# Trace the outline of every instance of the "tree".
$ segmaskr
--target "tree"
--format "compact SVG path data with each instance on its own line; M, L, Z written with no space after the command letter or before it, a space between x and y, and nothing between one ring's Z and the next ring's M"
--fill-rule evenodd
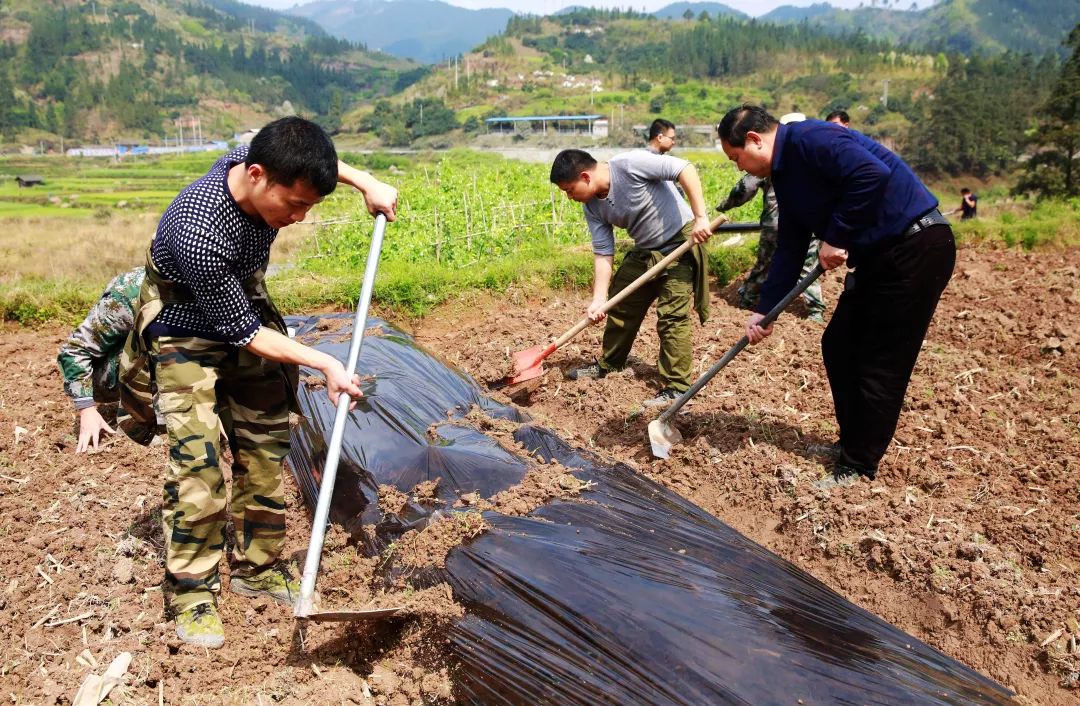
M1037 113L1037 126L1028 144L1031 155L1025 171L1016 188L1018 192L1037 193L1041 198L1059 196L1075 197L1080 193L1080 161L1078 153L1080 149L1080 24L1076 24L1063 44L1073 50L1071 56L1065 63L1050 96Z
M1029 104L1037 105L1044 97L1036 93L1038 69L1029 56L1007 53L998 57L989 58L975 55L967 59L957 56L949 59L947 74L936 88L926 117L916 123L909 138L912 166L919 170L933 173L986 175L1003 171L1013 165L1023 146L1025 129L1030 123L1030 116L1020 107Z

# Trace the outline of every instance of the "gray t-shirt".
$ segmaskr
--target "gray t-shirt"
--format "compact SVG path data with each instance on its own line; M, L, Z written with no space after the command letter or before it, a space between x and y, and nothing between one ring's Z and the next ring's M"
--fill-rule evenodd
M689 162L669 155L659 155L643 149L615 155L608 163L610 174L610 188L606 198L594 198L583 205L583 210L592 235L593 248L595 255L615 255L614 226L626 229L638 249L654 249L668 242L685 224L693 219L692 211L684 199L677 194L672 185Z

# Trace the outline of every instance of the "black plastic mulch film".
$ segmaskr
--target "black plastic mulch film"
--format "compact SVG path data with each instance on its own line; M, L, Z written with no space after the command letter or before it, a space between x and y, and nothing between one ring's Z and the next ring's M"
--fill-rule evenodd
M572 448L551 431L525 423L514 436L536 455L557 460L582 480L595 482L575 500L552 501L524 518L486 513L491 529L450 552L442 580L448 581L467 614L451 630L452 649L458 664L456 691L460 702L482 704L921 704L1012 704L1008 690L851 603L808 574L746 538L691 503L620 464L610 464L588 452ZM375 554L410 527L423 527L432 509L411 503L400 517L378 509L378 485L392 485L407 493L418 483L438 479L437 496L447 508L465 492L488 497L519 482L530 465L477 430L448 422L448 415L463 416L474 404L493 417L528 423L528 415L487 398L472 379L420 348L410 337L378 319L370 319L358 368L366 396L349 417L331 515ZM305 418L293 431L291 464L308 504L313 506L334 414L323 389L299 387ZM298 339L345 360L352 328L347 315L291 319ZM359 531L363 524L377 527L375 534Z

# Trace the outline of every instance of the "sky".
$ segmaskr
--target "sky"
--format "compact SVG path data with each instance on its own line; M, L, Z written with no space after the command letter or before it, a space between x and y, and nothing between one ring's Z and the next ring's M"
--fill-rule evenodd
M598 7L643 8L647 11L655 11L669 4L675 0L443 0L453 5L473 9L493 7L538 14L550 14L568 5L582 5ZM813 4L816 0L716 0L753 16L758 16L784 5L805 6ZM297 0L242 0L247 3L277 9L285 9L304 3ZM843 8L854 8L863 2L868 5L870 0L828 0L832 6ZM915 0L920 8L933 4L935 0ZM901 0L899 7L906 9L911 6L911 0Z

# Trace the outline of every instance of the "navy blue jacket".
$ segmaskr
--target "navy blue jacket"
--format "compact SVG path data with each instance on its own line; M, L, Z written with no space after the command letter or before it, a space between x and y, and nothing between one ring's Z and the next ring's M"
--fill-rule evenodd
M778 126L774 144L771 179L778 199L780 216L777 248L756 309L758 313L767 313L796 284L813 233L829 245L849 250L848 267L855 267L885 241L899 236L918 218L937 207L938 202L902 160L892 152L859 132L817 119Z

